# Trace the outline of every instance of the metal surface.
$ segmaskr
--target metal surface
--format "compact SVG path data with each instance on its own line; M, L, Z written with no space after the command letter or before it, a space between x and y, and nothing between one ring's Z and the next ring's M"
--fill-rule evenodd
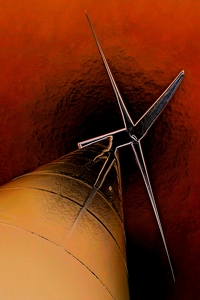
M153 209L159 228L167 255L171 270L174 281L175 281L174 271L173 270L168 250L164 234L161 223L156 204L152 190L143 154L141 144L141 140L146 134L149 129L163 110L174 94L176 90L180 84L184 76L184 71L181 71L179 74L164 92L157 100L138 121L137 121L135 125L130 116L122 98L119 91L102 49L95 32L92 24L86 11L86 15L93 33L95 40L101 56L109 78L119 106L122 116L125 127L119 130L91 139L78 143L78 147L85 147L103 139L109 136L112 140L112 144L110 148L110 155L113 159L108 159L102 168L101 173L105 173L105 176L102 176L100 183L98 179L100 187L105 178L107 171L113 163L114 157L118 148L123 147L130 144L133 150L145 184ZM93 186L90 197L86 200L90 203L92 194L95 188L97 191L99 187Z
M110 148L110 138L107 139L84 149L80 149L34 171L18 178L0 187L0 253L2 260L0 267L0 291L2 299L16 299L25 300L46 299L50 300L61 299L73 299L79 300L92 299L99 300L104 299L129 300L128 278L127 273L125 239L123 219L123 212L119 163L116 157L101 187L96 179L107 159L107 154ZM96 183L98 188L91 202L87 202L91 189Z

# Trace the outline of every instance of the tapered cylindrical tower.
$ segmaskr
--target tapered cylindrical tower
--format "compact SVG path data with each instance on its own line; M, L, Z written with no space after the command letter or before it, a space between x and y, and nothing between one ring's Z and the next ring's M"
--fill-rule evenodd
M53 300L84 300L92 299L105 300L109 299L124 300L129 299L125 244L119 163L116 159L99 190L95 190L94 185L106 160L109 147L109 138L101 142L76 151L61 158L30 173L17 178L0 188L0 254L1 258L0 271L0 294L2 299L7 300L18 299L23 300L44 299ZM95 191L91 198L91 190Z

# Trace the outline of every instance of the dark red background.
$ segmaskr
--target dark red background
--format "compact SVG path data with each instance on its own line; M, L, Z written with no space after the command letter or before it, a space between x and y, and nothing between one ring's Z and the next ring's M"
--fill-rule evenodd
M151 180L164 229L176 277L176 284L173 283L163 245L146 191L130 148L120 150L122 175L125 222L127 236L131 297L135 299L200 300L200 200L199 191L200 169L199 144L200 124L200 41L200 1L158 0L108 0L79 0L67 1L59 0L17 1L3 0L0 7L0 121L0 184L36 168L76 149L78 141L121 128L122 122L118 107L83 11L88 11L111 68L134 122L143 114L183 68L186 74L184 81L164 112L143 141L143 146Z

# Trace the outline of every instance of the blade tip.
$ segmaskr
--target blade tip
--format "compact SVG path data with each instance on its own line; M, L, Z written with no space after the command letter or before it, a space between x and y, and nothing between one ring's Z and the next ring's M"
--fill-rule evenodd
M85 9L85 14L89 22L90 22L90 19L88 14L86 10Z
M185 74L185 70L182 70L178 75L179 78L183 78Z
M185 70L181 70L183 71L179 72L182 74L183 77L185 74Z
M81 142L79 142L78 144L77 142L78 149L82 149L83 147Z

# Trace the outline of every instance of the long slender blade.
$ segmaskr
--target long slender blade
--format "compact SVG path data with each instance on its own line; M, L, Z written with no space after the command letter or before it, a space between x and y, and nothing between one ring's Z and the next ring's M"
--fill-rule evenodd
M175 280L174 272L168 250L164 234L162 226L158 212L152 189L148 174L144 158L140 142L136 143L132 143L131 145L133 149L136 159L138 164L148 193L153 209L158 225L161 235L164 245L167 256L169 263L173 279Z
M113 139L113 135L114 136L121 133L126 132L126 130L127 129L123 128L122 129L111 132L100 136L80 142L78 144L79 149L87 146L102 140L109 137L112 139ZM115 150L114 148L113 150Z
M87 13L88 12L85 12L94 37L96 43L102 59L107 72L109 78L112 86L119 105L123 120L124 124L126 128L127 129L133 126L134 126L134 124L127 110L119 91L116 83L113 76L111 71L104 54L102 49L95 32L93 26Z
M184 76L184 71L181 71L171 84L169 86L157 100L147 111L137 122L135 125L134 131L140 134L140 139L144 136L155 121L168 103L174 94L181 82Z
M115 160L116 159L113 151L109 151L108 156L101 169L93 186L88 195L84 205L81 209L73 225L68 234L68 236L72 234L72 232L75 228L78 223L84 214L90 204L94 198L96 194L101 187L105 179L113 164Z

